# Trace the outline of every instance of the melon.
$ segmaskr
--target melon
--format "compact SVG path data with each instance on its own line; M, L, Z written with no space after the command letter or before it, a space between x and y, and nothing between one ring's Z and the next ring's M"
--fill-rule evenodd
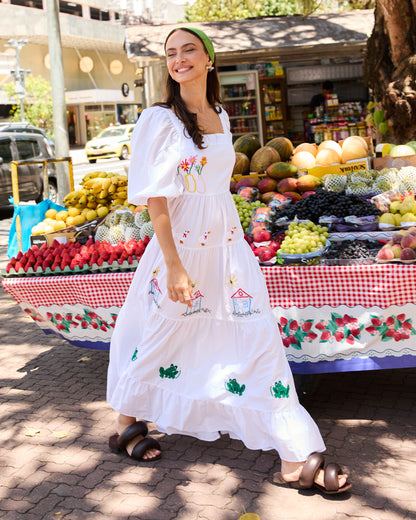
M261 149L261 144L259 140L256 136L251 134L247 134L239 137L234 143L234 150L237 152L244 153L250 160L255 153L260 147Z
M342 152L341 159L343 164L350 160L358 159L363 158L367 156L368 150L359 142L355 140L347 142L348 138L344 142L342 146ZM350 137L355 137L354 135Z
M232 175L244 175L249 174L250 170L250 161L248 157L244 153L240 152L235 152L236 158L236 159Z
M340 144L335 141L331 140L327 140L321 142L318 147L318 154L321 150L325 149L329 149L334 150L341 158L342 150Z
M317 155L318 147L316 144L312 143L306 143L306 142L298 145L295 149L293 153L296 154L302 151L306 151L310 153L315 157Z
M397 157L413 155L416 153L414 149L410 146L406 145L397 145L390 151L390 155L393 157Z
M367 142L363 137L359 136L349 136L344 140L340 142L342 149L344 149L344 145L350 146L351 143L358 143L356 144L363 146L366 151L366 156L368 151L368 146Z
M293 177L298 173L298 169L295 165L285 162L277 162L270 165L266 170L266 174L273 179L277 180L289 177Z
M287 161L291 157L294 148L292 142L288 138L284 137L277 137L267 142L266 145L271 147L277 150L279 154L282 161Z
M258 149L253 155L250 162L250 171L253 172L262 173L272 164L280 161L280 156L278 152L272 147L265 146Z
M342 151L340 147L340 154L333 149L329 148L328 149L322 148L318 153L316 157L316 165L323 166L328 166L332 164L339 164L341 161L341 157Z
M406 146L407 146L411 147L414 151L415 155L416 153L416 141L411 141L407 143L406 142Z
M297 168L308 169L312 168L314 167L316 163L315 156L311 153L307 151L300 151L293 155L293 156L291 160L291 164L295 165Z

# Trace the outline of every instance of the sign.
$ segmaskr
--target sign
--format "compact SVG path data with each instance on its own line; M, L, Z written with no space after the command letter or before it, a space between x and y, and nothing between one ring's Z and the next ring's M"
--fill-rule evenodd
M121 91L123 96L126 97L128 97L129 93L129 87L127 83L123 83L121 87Z

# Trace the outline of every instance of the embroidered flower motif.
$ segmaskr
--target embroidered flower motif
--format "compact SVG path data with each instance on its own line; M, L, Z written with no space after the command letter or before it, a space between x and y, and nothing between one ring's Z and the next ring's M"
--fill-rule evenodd
M196 161L197 157L195 154L195 156L191 156L189 159L190 163L191 164L193 165Z
M207 159L206 157L202 157L200 164L203 166L205 166L207 163Z
M188 172L190 165L190 164L187 159L184 159L181 163L181 167L184 171Z

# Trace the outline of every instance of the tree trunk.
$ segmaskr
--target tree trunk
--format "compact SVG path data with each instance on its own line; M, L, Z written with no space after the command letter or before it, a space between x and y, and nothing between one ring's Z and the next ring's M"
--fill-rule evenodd
M381 103L385 111L394 142L400 144L416 139L416 0L377 0L375 11L375 23L373 31L368 41L365 62L365 81L372 90L376 101Z

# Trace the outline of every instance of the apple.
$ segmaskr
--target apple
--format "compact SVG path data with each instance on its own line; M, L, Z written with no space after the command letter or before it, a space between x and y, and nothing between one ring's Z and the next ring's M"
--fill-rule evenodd
M276 252L280 249L281 245L281 242L273 240L274 241L271 241L268 247L269 247L275 251Z
M259 260L262 262L266 262L270 260L276 256L276 251L271 248L268 246L262 246L258 248L259 252L258 253Z
M264 229L255 229L253 233L253 238L254 242L258 243L270 241L271 239L271 234L268 230Z

